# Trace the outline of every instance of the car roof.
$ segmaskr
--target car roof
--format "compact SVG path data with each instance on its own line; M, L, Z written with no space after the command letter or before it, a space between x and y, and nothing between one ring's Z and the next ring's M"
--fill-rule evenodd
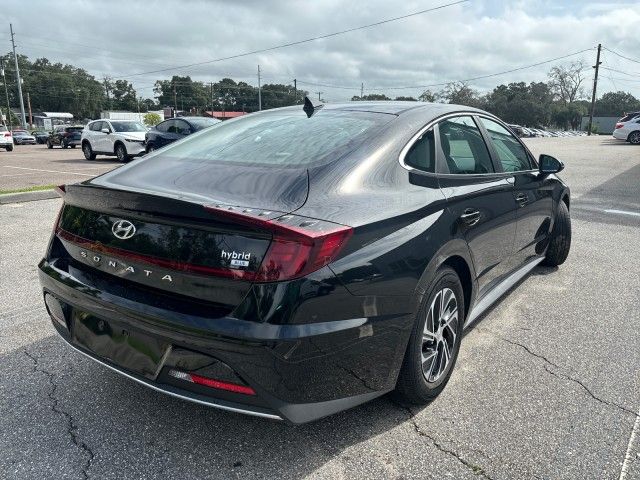
M454 113L460 111L467 111L482 113L488 113L473 107L455 104L433 103L414 101L352 101L354 102L334 103L323 104L322 110L335 111L354 111L400 115L411 112L415 113L418 112L423 116L433 115L435 117L449 113ZM255 113L262 114L268 114L272 112L303 109L301 105L293 106L260 111Z

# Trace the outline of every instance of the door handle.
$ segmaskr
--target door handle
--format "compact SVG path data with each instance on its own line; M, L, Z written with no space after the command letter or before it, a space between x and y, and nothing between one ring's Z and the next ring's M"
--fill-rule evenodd
M516 195L515 199L519 204L522 208L523 207L528 203L528 195L525 193L520 193Z
M470 226L476 225L480 219L480 212L481 211L469 208L465 209L464 213L459 217L462 222Z

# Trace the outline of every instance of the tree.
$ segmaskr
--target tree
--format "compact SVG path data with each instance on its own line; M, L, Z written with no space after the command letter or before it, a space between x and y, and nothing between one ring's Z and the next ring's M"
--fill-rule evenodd
M397 101L417 101L417 99L413 97L409 96L399 96L394 99Z
M137 94L132 84L125 80L117 80L114 82L107 78L104 81L104 87L110 94L110 109L115 110L135 111L138 107Z
M156 125L162 121L161 117L158 114L150 112L151 113L146 113L143 118L144 124L151 127Z
M480 98L478 92L470 87L465 83L461 82L453 82L448 84L439 92L435 96L436 100L446 103L463 105L473 107L481 107L482 103Z
M629 112L640 111L640 101L630 93L619 91L617 92L606 92L601 98L596 101L595 109L598 115L602 115L621 116L625 113Z
M582 86L584 79L582 73L585 69L585 64L581 61L571 63L567 67L566 65L554 66L550 71L548 75L549 79L549 86L557 99L565 103L571 103L581 98L584 94L584 90Z
M422 92L422 93L418 98L419 101L424 102L428 102L432 103L436 101L436 97L434 93L429 90L426 90Z
M350 101L387 101L391 100L391 98L383 94L368 94L361 97L359 96L353 96Z
M499 85L483 99L484 108L509 123L513 123L525 126L537 127L547 125L550 119L551 106L553 101L553 95L547 84L543 82L533 82L528 85L523 82L516 82L506 85Z

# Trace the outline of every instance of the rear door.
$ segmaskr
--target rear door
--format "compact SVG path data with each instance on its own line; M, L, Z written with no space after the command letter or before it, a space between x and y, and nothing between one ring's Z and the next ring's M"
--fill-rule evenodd
M480 121L484 127L495 156L499 163L499 167L505 172L513 175L514 181L513 195L517 206L517 222L514 255L514 266L517 266L542 253L550 234L551 221L553 209L553 195L554 183L546 176L540 176L535 161L524 145L503 126L495 121L481 116Z
M480 130L471 115L462 115L448 118L438 123L439 154L440 186L448 201L448 208L456 220L454 227L455 233L464 237L469 247L477 276L479 297L483 295L509 271L509 261L513 250L516 231L516 205L513 194L513 177L498 172Z
M93 150L97 152L105 152L106 145L105 144L105 139L107 135L100 130L108 127L106 123L107 122L99 121L92 124L90 131L91 140L90 141L92 145Z

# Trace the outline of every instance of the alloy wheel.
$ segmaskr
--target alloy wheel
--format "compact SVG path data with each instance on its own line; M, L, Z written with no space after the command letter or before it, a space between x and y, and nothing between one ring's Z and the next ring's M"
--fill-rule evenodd
M633 144L640 144L640 131L634 131L636 132L632 132L629 136L629 142Z
M457 339L458 324L459 320L458 302L454 293L450 288L442 288L435 296L427 313L423 334L421 357L423 375L428 383L436 383L447 370L451 362Z

